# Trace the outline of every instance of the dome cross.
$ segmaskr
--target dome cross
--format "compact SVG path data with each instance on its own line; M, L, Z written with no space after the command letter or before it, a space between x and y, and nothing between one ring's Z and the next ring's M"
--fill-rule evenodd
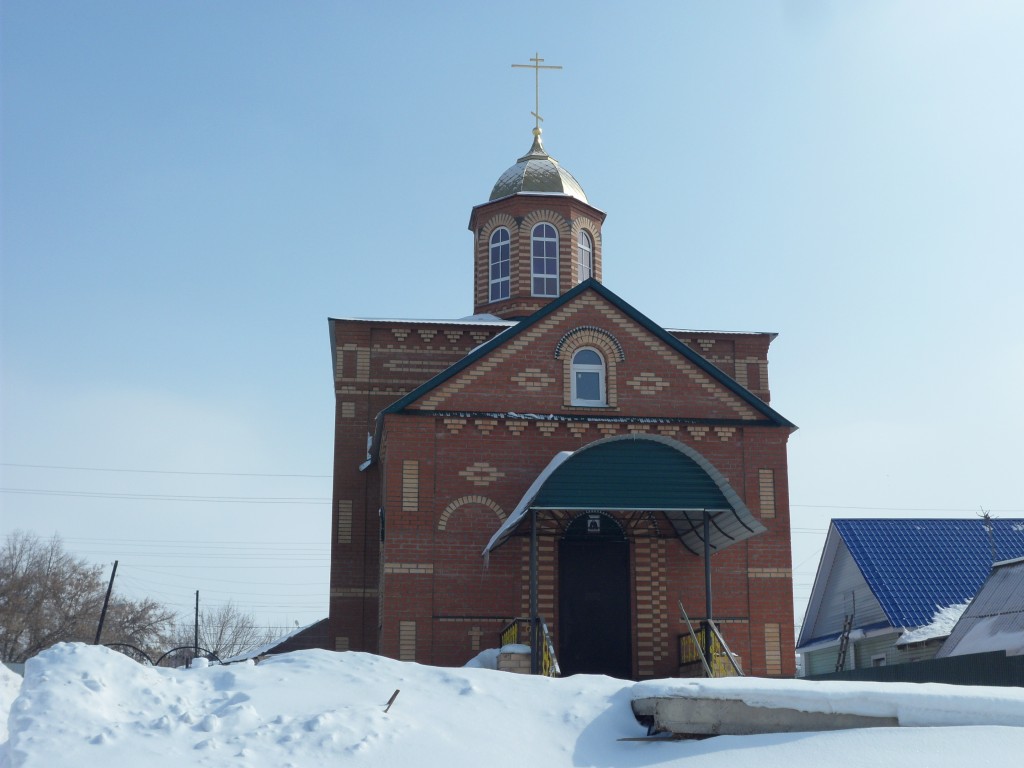
M535 52L535 56L530 59L531 64L512 64L512 68L533 68L535 71L535 110L531 113L536 119L534 132L535 136L541 134L540 124L543 120L539 113L539 71L542 69L562 69L562 65L547 65L542 63L546 60L539 57L539 52Z

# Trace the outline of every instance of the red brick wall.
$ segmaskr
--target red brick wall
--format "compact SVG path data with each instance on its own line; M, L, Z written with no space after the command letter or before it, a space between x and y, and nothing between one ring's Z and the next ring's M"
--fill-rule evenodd
M337 393L334 502L332 513L331 633L338 645L443 665L464 663L482 648L494 647L504 620L527 613L526 541L515 537L492 555L488 566L480 555L483 545L556 451L572 450L609 435L655 433L690 445L721 471L755 516L761 516L762 470L772 470L771 516L761 518L769 532L713 555L714 611L727 640L752 673L793 675L792 596L786 461L787 429L763 425L763 417L594 294L552 320L511 354L491 356L463 372L470 378L460 388L440 387L416 405L436 409L437 414L389 414L379 463L360 473L375 414L503 328L495 326L334 321ZM676 638L685 630L675 601L681 599L694 620L704 615L703 561L676 542L635 539L632 543L635 672L642 677L674 675L677 663ZM588 409L565 406L565 359L555 359L555 346L567 333L588 325L612 333L625 355L608 369L616 397L614 408ZM679 332L675 335L727 372L731 360L750 359L748 383L767 398L767 335ZM541 610L557 637L557 545L549 539L542 546ZM351 531L347 542L338 541L339 503L351 502ZM493 415L500 412L570 414L580 420L571 422ZM378 509L385 507L387 539L380 545ZM415 462L415 500L409 498L408 462ZM613 423L609 419L656 418L660 423ZM779 648L769 648L776 627Z

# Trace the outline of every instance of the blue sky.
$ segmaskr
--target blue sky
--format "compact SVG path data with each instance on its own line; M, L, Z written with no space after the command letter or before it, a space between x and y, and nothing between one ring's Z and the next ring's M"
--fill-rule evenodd
M593 204L609 213L603 231L605 284L657 322L676 328L778 331L771 355L772 405L801 427L789 441L798 623L830 516L971 515L983 507L1002 517L1024 516L1019 467L1024 361L1019 294L1024 274L1024 6L1014 2L861 2L471 3L63 2L7 0L2 6L1 298L2 526L65 536L70 548L101 564L120 558L119 585L187 609L197 588L211 602L232 597L268 625L285 626L326 616L333 403L327 316L461 317L472 312L469 212L530 143L533 73L510 68L535 53L565 69L541 76L545 147L578 178Z

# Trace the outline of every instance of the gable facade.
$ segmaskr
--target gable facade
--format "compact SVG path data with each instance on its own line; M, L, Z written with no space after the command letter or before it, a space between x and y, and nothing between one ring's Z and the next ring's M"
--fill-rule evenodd
M767 353L773 334L665 331L600 284L600 225L605 215L578 199L522 194L474 208L475 309L479 313L493 303L494 317L451 322L330 320L337 396L330 625L334 648L368 651L429 664L462 665L482 649L497 647L500 631L513 619L530 615L530 540L521 525L485 558L483 551L554 457L612 438L669 442L710 469L757 524L756 537L719 537L711 560L714 619L750 674L794 675L791 566L786 442L793 426L768 406ZM636 678L670 676L680 670L679 637L685 632L678 601L695 622L707 615L703 553L686 546L663 509L584 509L566 501L563 507L538 514L536 597L559 657L570 658L598 632L581 633L574 617L585 599L600 607L616 602L626 656L613 673ZM559 216L558 297L532 297L528 233L555 210ZM510 230L510 290L489 303L493 254L500 267L505 252L490 249L491 236L499 226ZM585 280L572 250L583 227L593 249L592 277ZM597 375L602 387L583 392ZM594 557L612 557L605 569ZM616 582L600 581L614 570Z

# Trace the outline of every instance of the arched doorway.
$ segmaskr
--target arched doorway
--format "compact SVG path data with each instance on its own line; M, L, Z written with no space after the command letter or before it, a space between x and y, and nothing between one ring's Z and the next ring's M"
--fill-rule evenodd
M563 675L582 673L602 674L625 679L632 677L629 547L627 539L618 523L609 515L599 512L586 512L578 515L568 527L559 544L559 589L558 656Z

